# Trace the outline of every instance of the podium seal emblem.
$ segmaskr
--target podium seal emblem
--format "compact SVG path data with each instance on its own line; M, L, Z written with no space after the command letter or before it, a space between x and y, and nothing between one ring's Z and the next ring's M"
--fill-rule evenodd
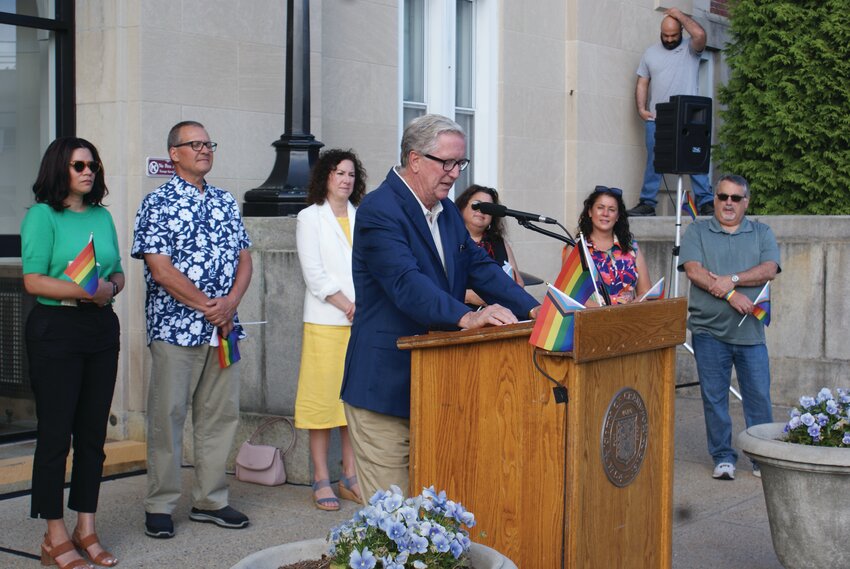
M603 468L610 482L619 487L624 487L630 484L638 474L645 455L648 438L648 416L645 404L638 391L627 387L620 390L610 402L603 421L601 437L601 455Z

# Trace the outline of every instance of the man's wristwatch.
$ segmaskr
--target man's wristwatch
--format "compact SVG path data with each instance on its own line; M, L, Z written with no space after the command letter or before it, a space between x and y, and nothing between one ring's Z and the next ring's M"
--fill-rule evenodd
M731 282L734 284L736 284L738 283L740 279L738 274L732 274L730 278L731 278Z

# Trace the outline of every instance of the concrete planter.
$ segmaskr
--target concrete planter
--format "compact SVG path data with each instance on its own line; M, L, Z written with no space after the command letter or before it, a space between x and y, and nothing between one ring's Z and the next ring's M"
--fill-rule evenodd
M780 441L784 427L784 423L769 423L748 428L738 436L738 443L745 453L760 464L765 498L774 549L780 562L787 569L838 567L850 567L850 549L846 542L850 527L850 449L817 447Z
M231 567L231 569L277 569L283 565L305 560L318 559L328 551L328 543L323 539L314 539L280 545L262 550L247 557ZM473 543L470 550L470 558L472 569L517 569L516 565L510 560L493 549L479 544Z

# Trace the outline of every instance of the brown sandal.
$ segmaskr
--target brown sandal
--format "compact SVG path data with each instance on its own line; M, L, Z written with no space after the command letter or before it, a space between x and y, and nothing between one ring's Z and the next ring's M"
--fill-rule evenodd
M41 545L41 565L46 566L56 565L61 569L75 569L79 568L92 569L91 565L82 558L75 559L65 564L61 564L56 559L66 553L75 550L74 544L70 541L66 541L56 546L52 546L47 534L44 535L44 541Z
M362 503L362 498L358 493L354 492L353 488L355 485L359 485L356 474L349 477L342 476L339 481L338 488L339 495L344 499L358 503Z
M84 538L80 537L79 530L75 528L71 540L74 545L79 549L83 550L93 563L99 566L106 567L112 567L118 564L118 559L104 548L100 543L96 533L92 533ZM88 549L95 544L101 545L102 552L96 556L92 556Z

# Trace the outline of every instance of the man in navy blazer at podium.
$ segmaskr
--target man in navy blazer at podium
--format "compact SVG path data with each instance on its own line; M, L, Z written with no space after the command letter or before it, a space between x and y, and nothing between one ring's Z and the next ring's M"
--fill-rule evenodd
M465 132L456 122L439 115L423 115L408 124L401 141L401 164L390 170L384 182L364 198L357 212L352 261L356 308L347 354L341 393L357 463L357 469L364 500L368 501L376 490L398 485L406 495L409 491L410 352L397 349L396 339L433 330L471 329L491 325L502 325L536 317L538 302L514 282L469 236L459 211L447 197L456 179L467 165ZM474 313L463 302L466 289L474 289L489 305Z

